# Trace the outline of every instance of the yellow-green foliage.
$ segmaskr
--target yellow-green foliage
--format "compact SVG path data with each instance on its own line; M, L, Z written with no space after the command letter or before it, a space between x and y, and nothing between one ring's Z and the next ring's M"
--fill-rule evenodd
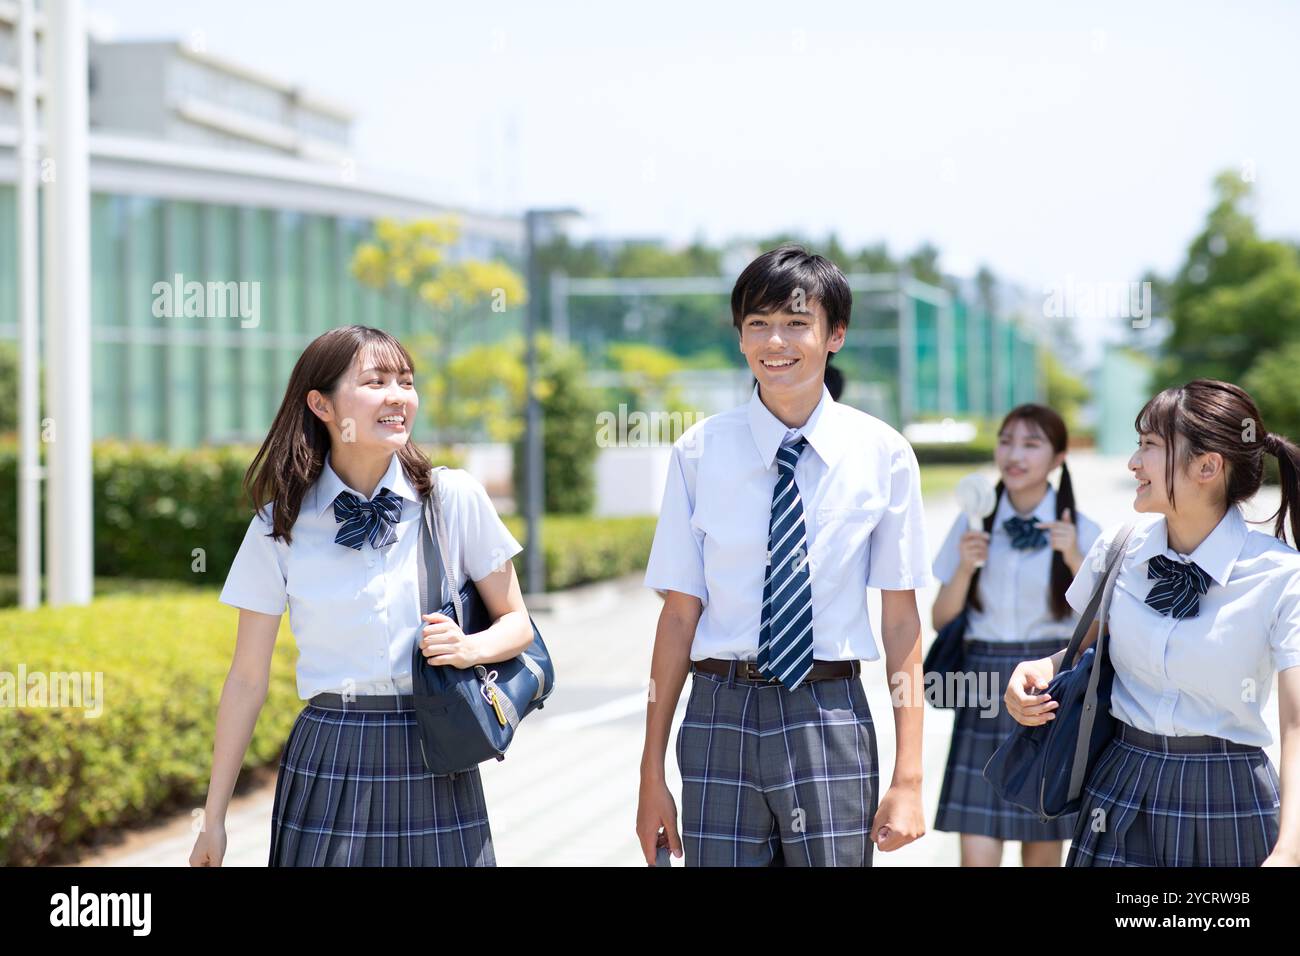
M42 706L0 706L0 865L38 865L65 859L70 848L101 830L155 819L163 813L203 806L209 781L217 708L235 644L239 610L217 602L217 592L207 588L188 595L98 597L89 606L0 611L0 668L17 682L21 666L28 673L102 673L102 701L98 709ZM301 705L296 693L294 670L296 652L285 615L274 652L269 690L243 764L247 769L276 762Z

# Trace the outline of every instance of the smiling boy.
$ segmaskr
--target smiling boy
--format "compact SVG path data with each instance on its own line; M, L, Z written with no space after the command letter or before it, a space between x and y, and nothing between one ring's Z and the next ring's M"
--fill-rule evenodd
M901 694L894 707L897 760L890 789L880 798L875 730L860 679L860 661L880 658L867 613L867 587L882 589L881 629L888 671L915 688L920 682L920 622L914 591L930 583L917 461L900 433L872 416L833 401L823 382L827 357L844 346L852 295L844 275L832 263L797 246L783 246L760 256L739 275L730 300L739 346L757 383L748 403L694 425L675 444L644 584L667 592L655 638L636 830L648 864L665 845L690 865L871 865L873 849L894 850L922 836L921 777L922 704L919 694ZM663 766L673 715L688 672L693 675L687 710L677 736L676 754L683 782L681 837Z

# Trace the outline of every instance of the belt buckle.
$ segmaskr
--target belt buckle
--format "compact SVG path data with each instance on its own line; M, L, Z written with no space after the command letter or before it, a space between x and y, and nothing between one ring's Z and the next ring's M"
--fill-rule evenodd
M779 678L775 675L767 677L761 673L757 661L750 661L748 660L744 662L746 679L765 684L779 683Z

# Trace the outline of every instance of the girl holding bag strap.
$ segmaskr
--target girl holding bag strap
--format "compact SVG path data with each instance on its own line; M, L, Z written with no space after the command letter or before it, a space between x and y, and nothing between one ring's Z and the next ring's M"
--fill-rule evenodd
M983 776L984 764L1016 725L999 698L1016 664L1027 657L1052 654L1067 645L1078 618L1066 602L1065 592L1101 528L1077 509L1066 459L1067 425L1052 408L1026 403L1009 411L999 428L995 459L1001 476L996 488L997 504L980 529L970 529L965 515L958 515L934 562L934 575L944 583L933 606L933 624L938 631L968 607L964 671L978 673L991 698L985 703L970 701L957 712L935 825L936 830L960 832L962 866L998 866L1006 840L1020 841L1024 866L1060 866L1062 842L1074 832L1071 816L1042 823L1037 816L1002 799ZM1060 468L1059 490L1049 485L1049 474Z
M1300 555L1285 542L1285 528L1300 539L1300 447L1265 429L1253 399L1236 384L1200 379L1155 395L1135 418L1140 445L1128 463L1138 484L1134 507L1140 516L1125 548L1109 605L1106 652L1116 672L1110 699L1117 734L1096 762L1086 783L1067 866L1227 866L1296 865L1300 856ZM1042 692L1061 665L1063 654L1018 664L1005 700L1017 721L1033 727L1051 720L1058 703ZM1278 460L1282 499L1271 535L1248 528L1240 506L1260 489L1266 455ZM1097 541L1066 595L1075 610L1084 608L1103 569L1113 529ZM1262 715L1276 674L1279 691L1282 778L1263 749L1273 741ZM1095 641L1098 625L1094 622L1083 647Z
M205 825L190 857L191 865L220 865L226 847L223 817L267 688L273 648L286 603L298 651L297 688L306 705L296 719L281 758L275 793L269 866L373 866L495 865L495 857L478 768L449 777L429 773L423 764L412 697L412 642L419 640L429 666L464 667L514 658L532 642L532 626L509 558L522 549L496 514L481 484L461 469L442 470L435 482L430 462L409 437L419 407L411 357L395 338L376 328L349 326L330 330L313 341L298 359L270 432L244 478L250 499L267 505L254 514L219 599L241 609L234 657L218 709L212 778L205 810ZM480 633L465 635L453 620L440 614L422 615L419 600L419 534L423 500L434 489L441 493L454 574L472 577L495 623Z

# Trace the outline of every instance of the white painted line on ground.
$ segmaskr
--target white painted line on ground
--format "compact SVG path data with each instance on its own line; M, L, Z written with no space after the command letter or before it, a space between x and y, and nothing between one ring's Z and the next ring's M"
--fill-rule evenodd
M581 711L559 715L546 721L546 727L565 731L569 731L621 719L636 713L643 713L648 702L647 689L643 689L636 692Z

